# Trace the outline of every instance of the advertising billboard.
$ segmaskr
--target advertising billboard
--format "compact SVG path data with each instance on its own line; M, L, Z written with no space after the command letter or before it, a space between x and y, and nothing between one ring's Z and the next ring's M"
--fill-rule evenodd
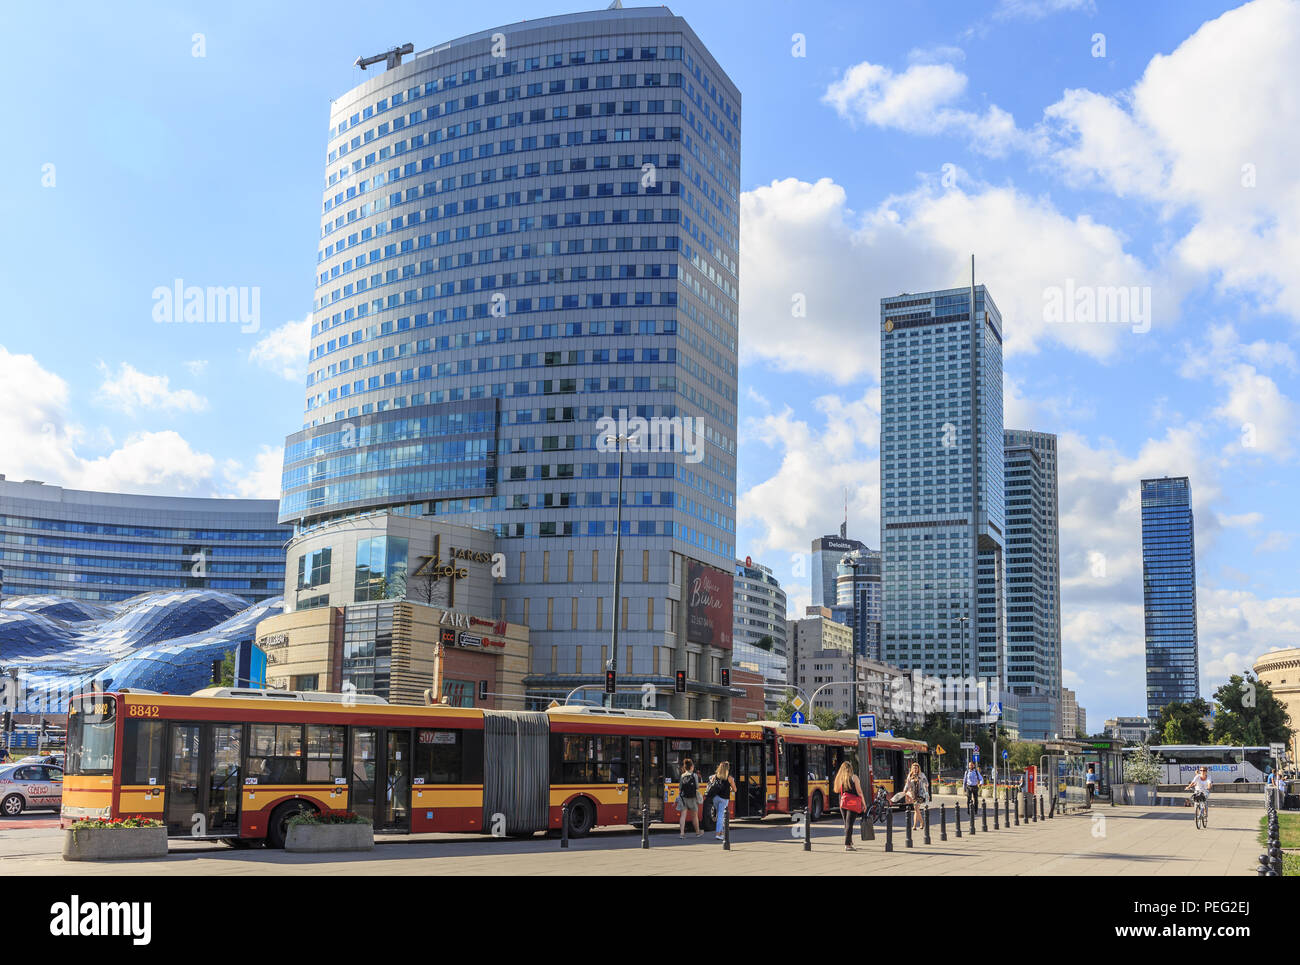
M683 589L687 637L688 642L710 645L724 649L732 649L734 575L691 560L684 560L686 583Z

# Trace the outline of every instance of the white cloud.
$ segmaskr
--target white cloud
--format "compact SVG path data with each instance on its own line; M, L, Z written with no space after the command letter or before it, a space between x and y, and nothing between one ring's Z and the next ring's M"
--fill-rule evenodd
M1295 51L1300 45L1300 5L1291 0L1254 0L1207 22L1170 54L1153 57L1134 89L1112 97L1073 89L1045 111L1044 133L1053 141L1047 152L1073 182L1093 182L1119 195L1145 199L1162 205L1168 214L1187 212L1196 220L1173 250L1186 271L1214 276L1222 290L1245 293L1266 308L1283 311L1300 320L1300 276L1290 269L1300 262L1300 170L1294 160L1300 153L1300 98L1295 97Z
M1009 187L956 188L939 194L931 183L884 202L864 216L849 209L844 188L827 178L811 183L790 178L745 192L741 197L742 319L741 357L767 361L778 369L804 371L842 382L879 371L879 298L967 283L970 254L976 252L977 280L989 286L1003 315L1006 354L1035 351L1040 341L1051 340L1103 360L1141 337L1131 325L1048 322L1044 299L1051 288L1151 287L1154 326L1166 325L1181 294L1154 281L1153 274L1139 259L1125 251L1122 235L1084 215L1069 219L1044 198L1030 198Z
M228 485L237 497L253 499L278 499L281 491L281 478L283 463L283 447L263 445L256 456L251 470L245 470L241 462L231 461L225 467L225 475Z
M992 104L982 115L950 106L964 94L968 78L949 63L913 63L899 74L885 66L864 61L849 68L827 88L822 99L847 120L922 135L953 133L967 135L973 150L994 157L1002 157L1011 148L1024 143L1024 136L1017 128L1011 115Z
M300 321L292 321L270 331L253 346L249 353L249 360L278 374L289 381L301 382L305 381L307 369L307 358L310 347L311 315Z
M123 445L106 456L84 461L76 485L81 488L111 492L147 493L165 495L207 495L215 462L212 456L195 450L175 430L132 434Z
M1095 12L1095 0L1000 0L993 14L993 18L1008 20L1016 19L1027 20L1040 20L1057 13L1079 10L1090 14Z
M1254 528L1263 520L1263 515L1258 512L1250 512L1245 514L1231 515L1217 514L1219 524L1226 528L1235 528L1239 527Z
M819 430L795 416L789 408L746 421L743 440L747 446L766 445L782 452L781 465L771 477L739 495L739 512L745 527L759 530L761 534L747 552L756 558L779 551L795 554L808 552L810 534L837 532L844 513L844 492L847 487L851 532L858 534L879 534L879 462L874 455L879 441L879 392L873 388L855 401L831 394L817 398L813 404L825 419Z
M193 376L198 377L204 374L209 363L208 360L192 360L184 362L184 366Z
M151 375L141 372L129 363L124 362L120 366L117 375L113 375L106 365L99 363L104 380L98 390L98 397L110 407L131 415L140 410L152 412L162 410L199 412L207 409L208 403L206 399L187 389L172 390L169 377L165 375Z

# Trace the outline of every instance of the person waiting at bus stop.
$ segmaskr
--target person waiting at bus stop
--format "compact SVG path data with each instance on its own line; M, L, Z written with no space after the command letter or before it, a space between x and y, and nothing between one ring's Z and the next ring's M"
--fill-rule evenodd
M1091 808L1097 785L1097 776L1094 763L1087 764L1087 770L1085 778L1086 798L1086 807Z
M725 761L718 765L717 769L706 790L706 797L714 802L716 817L716 828L715 839L720 840L725 839L723 831L731 795L736 789L735 781L730 777L729 762Z
M921 770L919 762L914 761L911 766L904 785L904 799L913 808L913 830L921 830L923 821L923 806L928 797L928 780Z
M965 789L968 809L973 811L977 806L977 800L979 793L979 787L983 785L984 781L973 759L968 762L968 767L963 777L963 782Z
M855 851L852 841L852 837L855 820L859 814L864 814L863 821L868 820L864 813L866 805L862 784L854 771L851 761L845 760L841 764L834 779L833 790L839 797L840 809L843 815L845 832L845 851Z

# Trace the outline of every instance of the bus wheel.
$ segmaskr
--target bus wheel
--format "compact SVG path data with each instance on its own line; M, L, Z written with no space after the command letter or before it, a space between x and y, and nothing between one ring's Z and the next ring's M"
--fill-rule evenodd
M233 849L240 850L248 849L261 842L243 838L228 838L221 839L224 844Z
M24 803L22 797L16 793L5 798L0 805L0 811L7 817L15 817L21 814L24 808Z
M568 804L569 837L583 837L590 833L596 822L596 811L590 800L584 797L577 797Z
M287 837L289 820L297 814L314 811L310 804L300 800L294 800L280 806L272 813L267 831L267 842L270 847L280 849L284 848Z
M823 797L819 791L814 793L810 803L809 816L810 821L815 823L821 820L824 815Z

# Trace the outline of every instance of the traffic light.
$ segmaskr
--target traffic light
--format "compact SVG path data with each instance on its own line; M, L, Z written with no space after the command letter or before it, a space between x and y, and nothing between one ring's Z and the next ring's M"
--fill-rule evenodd
M605 676L605 693L610 694L616 694L616 673L612 670L607 670Z
M674 688L676 693L686 693L686 670L677 670L675 673L675 684Z
M211 683L219 685L222 681L222 669L223 659L212 660Z
M479 695L480 702L485 702L488 698L488 680L481 680L480 682Z
M3 711L3 731L7 733L14 730L13 717L11 711Z
M40 733L42 737L47 735L49 727L48 721L44 717L40 718L39 727Z
M996 742L997 738L997 721L989 722L988 728L989 738L992 741Z
M721 669L721 684L724 686L730 686L730 668L724 668Z

